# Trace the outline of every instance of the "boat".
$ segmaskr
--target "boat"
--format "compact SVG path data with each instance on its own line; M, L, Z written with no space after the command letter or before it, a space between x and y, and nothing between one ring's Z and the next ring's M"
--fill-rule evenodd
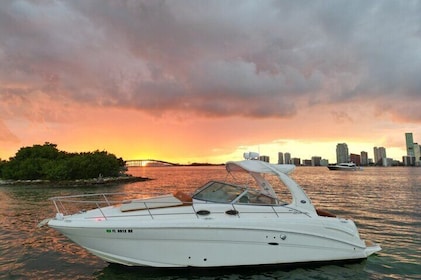
M351 171L355 171L359 169L360 169L355 163L351 162L347 163L332 164L327 166L329 170L336 170Z
M231 180L223 181L211 181L199 188L191 195L181 192L160 195L155 197L143 197L131 192L128 199L120 200L123 193L71 195L50 198L55 205L56 211L55 217L44 220L40 225L48 225L91 253L108 262L132 266L162 267L166 268L181 267L227 267L290 264L303 265L307 263L339 261L359 261L381 250L380 245L361 239L357 227L352 220L335 216L326 211L317 210L304 191L289 175L294 169L295 165L279 165L256 160L255 153L245 153L245 159L240 161L228 161L225 166ZM77 204L87 207L91 202L95 206L91 209L66 213L70 209L78 209ZM277 189L283 186L290 192L289 201L284 201L286 193Z

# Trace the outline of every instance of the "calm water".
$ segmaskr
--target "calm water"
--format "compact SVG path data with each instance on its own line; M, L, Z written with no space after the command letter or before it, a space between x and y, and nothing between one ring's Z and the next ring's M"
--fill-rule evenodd
M61 188L33 186L0 186L0 279L421 279L421 215L420 210L421 190L421 168L368 168L360 172L334 172L318 167L298 167L291 176L301 184L317 207L328 209L338 215L353 218L359 227L362 238L379 242L383 249L378 255L371 256L367 260L357 264L329 265L310 267L283 267L198 270L175 270L132 268L109 264L88 253L48 227L36 228L39 221L55 215L52 203L46 199L53 196L73 194L103 192L136 191L141 190L152 195L169 193L175 190L192 191L212 178L225 179L224 167L167 167L165 168L134 168L129 171L133 174L156 179L151 181L108 187Z

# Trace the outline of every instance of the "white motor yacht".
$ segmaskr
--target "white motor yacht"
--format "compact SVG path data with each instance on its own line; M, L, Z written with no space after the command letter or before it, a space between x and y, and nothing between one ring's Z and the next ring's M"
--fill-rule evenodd
M226 163L226 170L237 177L243 178L251 176L251 180L241 184L229 182L215 181L209 182L194 192L192 196L183 193L171 194L150 198L135 198L132 193L131 198L118 203L115 198L121 194L102 194L59 197L51 198L57 210L56 216L44 222L93 254L108 262L132 266L171 267L212 267L340 261L364 259L381 249L379 245L362 240L353 221L317 211L301 187L287 175L296 167L292 165L278 165L250 159L254 154L246 153L247 160ZM273 176L290 191L291 202L285 202L280 199L274 189ZM67 214L66 210L75 207L78 202L85 206L89 203L95 203L95 208Z
M355 171L360 169L355 163L351 162L347 163L343 163L328 165L328 169L331 170L336 170L351 171Z

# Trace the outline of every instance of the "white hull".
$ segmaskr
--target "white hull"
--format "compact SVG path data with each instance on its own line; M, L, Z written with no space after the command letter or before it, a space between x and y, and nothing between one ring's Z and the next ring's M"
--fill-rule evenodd
M329 171L330 170L339 171L355 171L358 169L354 168L340 167L332 166L328 166Z
M361 259L369 255L364 241L360 240L354 223L350 220L287 213L287 207L277 210L278 216L273 212L257 218L244 217L254 214L241 214L245 209L238 209L240 216L227 216L224 212L228 205L222 205L222 214L209 215L203 218L194 215L190 206L178 207L176 212L189 213L189 218L166 220L165 215L152 218L147 214L141 218L137 215L120 221L111 219L94 222L86 218L90 211L83 213L80 220L73 215L71 223L65 218L61 220L51 220L48 225L56 229L81 246L106 261L132 266L177 267L211 267L268 264ZM211 212L216 212L215 204Z
M114 201L115 197L121 194L103 194L81 195L52 198L57 210L56 217L48 221L48 225L64 234L73 241L99 257L107 261L132 266L177 267L211 267L339 261L362 259L381 249L378 245L368 245L360 239L358 231L353 221L339 218L316 210L302 188L287 175L293 170L294 166L288 165L273 165L259 161L248 160L237 162L227 162L226 168L229 173L239 172L249 174L254 180L257 187L248 181L247 185L217 181L211 181L200 188L191 196L179 193L151 198L138 198L132 195L122 201ZM290 192L293 199L288 203L279 199L269 180L270 175L275 175ZM79 202L86 207L86 203L94 203L95 209L68 215L65 203L75 204Z
M355 164L351 163L343 163L339 164L333 165L328 165L328 169L330 170L339 171L356 171L360 169L360 167L357 167Z

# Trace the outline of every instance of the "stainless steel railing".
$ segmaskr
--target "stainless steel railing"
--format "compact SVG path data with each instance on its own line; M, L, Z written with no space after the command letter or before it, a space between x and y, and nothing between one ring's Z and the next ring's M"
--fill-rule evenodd
M136 210L145 210L152 220L159 215L169 215L169 213L153 213L153 209L165 208L163 207L157 207L157 203L162 203L162 201L158 202L154 201L148 201L149 197L145 197L140 193L100 193L98 194L85 194L79 195L59 196L50 198L54 205L57 213L63 216L85 212L89 210L97 209L101 215L99 218L107 219L112 217L104 212L102 207L130 203L133 201L144 206ZM228 203L225 204L230 207L224 212L213 212L210 210L204 210L206 205L211 205L215 203L195 201L194 205L191 201L183 201L179 200L183 203L176 206L191 206L192 212L175 212L170 215L182 215L191 214L196 215L197 218L204 217L211 214L225 214L240 217L245 214L273 214L279 217L283 214L304 214L308 216L308 214L297 210L286 205L264 205L268 211L253 211L251 208L246 211L238 206L246 204ZM134 211L121 212L117 217L132 216L145 216L145 213L137 214L133 214ZM121 199L116 199L121 196Z

